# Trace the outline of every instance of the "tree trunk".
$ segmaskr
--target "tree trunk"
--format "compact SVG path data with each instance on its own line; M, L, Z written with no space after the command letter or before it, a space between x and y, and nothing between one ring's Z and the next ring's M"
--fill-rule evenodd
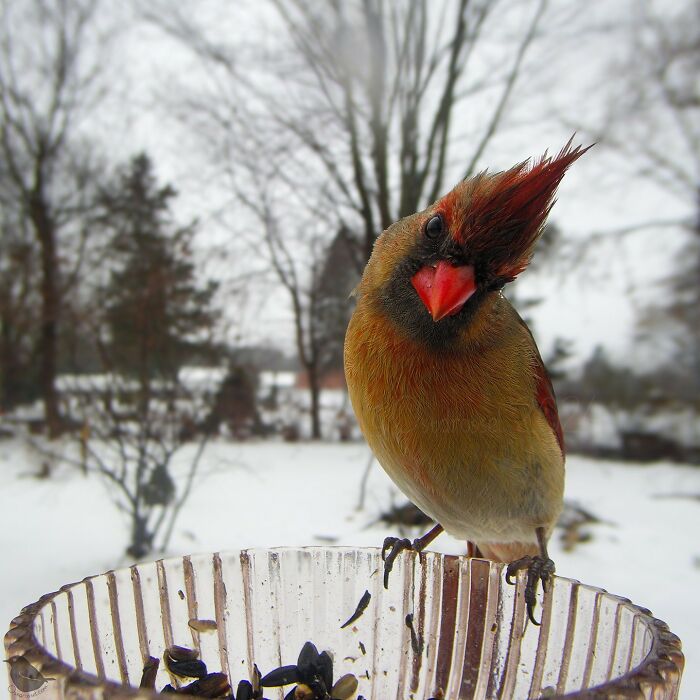
M44 414L49 437L53 438L59 435L61 430L61 421L55 384L57 367L59 295L58 282L58 261L56 253L56 229L41 189L34 190L30 203L30 216L41 250L41 264L42 270L41 293L42 300L39 342L40 369L39 374L39 383L44 405Z
M12 343L11 322L10 316L4 309L0 311L0 411L9 409L14 406L16 398L16 390L15 388L17 379L16 368L16 356Z
M319 441L322 437L320 411L320 398L321 390L319 373L317 368L308 368L307 373L308 377L311 406L311 423L312 431L311 438Z
M126 554L132 558L138 560L143 558L152 551L153 546L152 539L152 535L149 531L147 524L147 518L141 515L137 512L132 513L131 541L126 550Z

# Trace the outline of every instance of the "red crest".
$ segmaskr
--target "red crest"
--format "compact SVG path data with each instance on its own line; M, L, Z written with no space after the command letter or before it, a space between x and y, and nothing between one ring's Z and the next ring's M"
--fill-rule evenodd
M486 171L461 183L440 201L438 208L443 214L454 239L466 248L477 259L481 258L494 276L509 281L516 277L529 263L533 250L553 203L556 190L569 166L590 148L572 147L570 140L556 157L548 157L546 153L532 166L527 160L508 170L490 175Z

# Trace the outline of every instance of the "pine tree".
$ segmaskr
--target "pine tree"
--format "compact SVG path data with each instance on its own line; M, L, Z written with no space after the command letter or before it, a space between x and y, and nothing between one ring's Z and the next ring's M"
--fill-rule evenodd
M206 441L200 430L208 409L205 398L179 380L179 370L187 363L207 358L216 362L219 350L208 340L217 321L211 304L216 285L198 280L192 248L195 225L180 227L174 221L170 210L176 194L172 187L158 185L150 159L143 154L133 158L101 196L102 215L96 225L107 237L106 258L109 269L98 296L100 329L97 340L104 368L102 380L81 401L83 432L81 449L85 456L85 468L103 475L119 508L130 515L128 555L137 558L166 547L179 511L188 494ZM199 438L186 482L178 484L171 472L172 458L183 445Z
M158 186L149 156L142 154L134 157L127 169L119 174L114 185L103 196L104 222L111 233L109 252L114 264L105 292L104 310L109 336L104 346L114 369L138 378L142 383L154 378L175 379L182 364L214 353L207 336L216 322L210 305L217 286L213 283L199 284L192 259L192 240L196 230L194 224L179 228L173 221L170 210L176 192L171 186Z

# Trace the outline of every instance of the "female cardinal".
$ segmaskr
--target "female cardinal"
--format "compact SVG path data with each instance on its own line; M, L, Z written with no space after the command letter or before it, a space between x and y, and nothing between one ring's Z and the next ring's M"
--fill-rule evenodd
M501 292L527 266L566 169L587 150L569 144L556 157L518 164L506 172L480 174L463 182L423 211L396 222L379 237L356 291L357 303L345 340L345 373L353 407L365 437L381 464L400 489L439 524L430 533L412 543L388 537L384 550L393 545L385 573L385 585L392 561L402 548L422 549L443 530L472 544L472 551L495 561L508 562L507 580L520 569L527 569L526 602L531 621L538 578L545 585L554 568L545 546L562 507L564 476L564 443L551 382L529 329Z

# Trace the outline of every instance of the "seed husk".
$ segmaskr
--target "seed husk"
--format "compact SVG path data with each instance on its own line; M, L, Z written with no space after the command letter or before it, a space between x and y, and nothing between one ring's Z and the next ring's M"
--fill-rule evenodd
M197 650L175 645L167 648L164 654L164 658L167 669L173 674L179 677L188 678L201 678L207 675L207 668L205 663L198 659L199 653Z
M217 624L215 620L203 619L191 618L188 622L189 627L194 630L201 633L212 632L217 631Z
M245 680L241 680L238 685L236 690L235 697L236 700L253 700L254 695L253 686L249 681Z
M166 665L169 671L175 675L182 678L202 678L207 675L207 668L205 663L200 660L184 661L174 661L166 659Z
M329 692L333 682L333 661L327 651L324 651L320 653L318 661L319 672L325 686L324 691Z
M264 687L277 687L287 685L291 683L297 683L300 679L300 674L297 665L290 665L280 667L271 671L262 678L259 684Z
M315 671L318 664L319 654L317 647L311 642L307 641L303 646L300 652L297 662L298 673L301 678L307 678L314 674Z
M365 591L357 605L355 612L351 616L340 628L343 629L359 619L369 605L371 599L371 595L367 589Z
M418 635L413 624L414 616L412 613L406 614L405 623L409 629L411 634L411 645L413 650L415 654L421 654L423 650L423 642L422 638Z
M212 673L196 680L188 685L181 688L179 692L206 698L219 698L228 695L231 690L226 674L222 673Z
M195 649L174 645L166 648L165 654L170 657L175 661L183 661L194 660L199 657L199 652Z
M158 658L151 656L144 665L141 679L139 687L146 689L154 689L155 685L156 677L160 662Z
M358 680L354 674L348 673L339 678L333 686L330 692L331 698L334 700L349 700L356 691L358 687Z
M301 683L294 688L294 694L293 696L294 700L317 700L318 696L311 687L305 684Z

